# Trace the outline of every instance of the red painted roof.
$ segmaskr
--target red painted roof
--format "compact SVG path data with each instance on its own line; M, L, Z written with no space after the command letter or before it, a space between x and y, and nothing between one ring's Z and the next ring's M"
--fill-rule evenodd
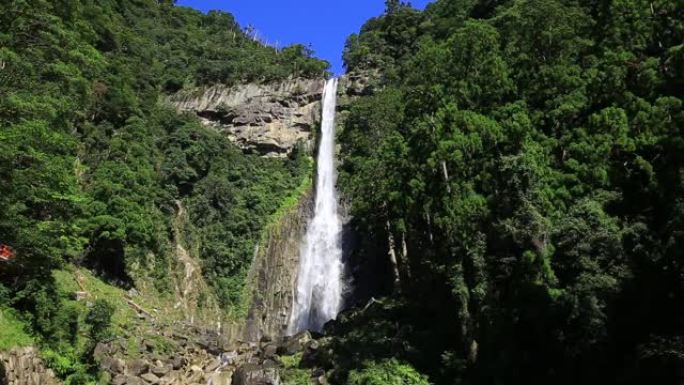
M7 261L11 260L15 257L15 253L14 252L9 246L3 244L1 245L0 246L0 260Z

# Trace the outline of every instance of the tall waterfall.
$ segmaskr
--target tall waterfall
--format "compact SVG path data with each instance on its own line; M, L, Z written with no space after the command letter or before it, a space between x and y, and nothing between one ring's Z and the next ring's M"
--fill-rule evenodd
M340 310L344 288L341 237L342 224L338 211L338 199L336 190L335 147L335 120L337 89L337 79L327 80L323 96L321 138L318 152L315 206L314 216L308 226L300 253L300 262L295 297L288 332L292 334L307 329L320 331L326 322L335 318Z

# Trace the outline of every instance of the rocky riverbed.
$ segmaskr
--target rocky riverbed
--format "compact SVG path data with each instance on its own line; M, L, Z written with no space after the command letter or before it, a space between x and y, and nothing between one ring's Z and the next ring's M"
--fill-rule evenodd
M110 383L116 385L190 385L199 384L222 385L282 385L281 374L284 367L280 357L297 354L308 349L317 349L320 345L307 331L294 336L272 341L266 338L258 342L225 342L218 336L214 339L209 339L209 335L198 335L191 337L179 334L169 336L167 341L174 345L170 351L161 350L157 341L144 340L140 341L141 353L135 357L130 356L129 348L125 340L119 339L97 345L95 354L100 366L110 377Z

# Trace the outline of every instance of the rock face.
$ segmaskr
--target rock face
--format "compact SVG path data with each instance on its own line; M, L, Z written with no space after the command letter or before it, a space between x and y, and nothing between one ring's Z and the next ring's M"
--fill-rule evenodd
M201 262L198 256L199 252L196 246L188 242L185 229L190 220L189 216L180 200L175 200L176 213L173 223L176 262L173 277L174 287L177 300L176 306L182 308L188 320L193 323L196 318L203 320L216 320L216 324L220 329L221 323L221 312L218 304L218 300L206 281L201 269Z
M218 85L207 88L182 91L169 98L170 103L179 111L191 112L197 114L203 123L225 134L241 148L259 153L266 156L284 156L291 152L298 142L309 144L320 121L320 102L325 82L325 79L291 79L282 82L267 84L247 84L230 87Z
M270 339L283 336L286 330L293 302L294 291L299 265L299 255L302 240L306 232L306 227L313 211L313 192L308 192L300 198L299 203L283 216L280 221L269 229L265 244L260 246L257 250L250 277L250 284L252 291L252 297L251 304L247 319L244 339L251 341L258 341L263 338Z
M290 316L299 265L299 255L303 238L306 233L306 227L313 213L313 201L314 193L310 192L300 198L298 205L283 216L280 221L269 230L266 242L257 249L250 273L250 283L252 294L251 305L246 322L243 338L249 341L258 341L265 337L275 339L284 336ZM338 111L337 120L338 130L342 128L348 112L350 104L354 99L373 92L373 76L366 74L349 74L340 78L338 89ZM316 126L320 118L320 102L316 101ZM346 218L346 209L343 204L340 214ZM348 238L349 230L345 229L343 239ZM321 86L325 84L321 81Z
M46 369L36 350L30 347L14 349L8 352L0 352L0 384L7 385L57 385L60 384L51 369Z
M232 379L234 385L281 385L278 368L274 365L269 365L247 364L237 369Z
M317 130L320 122L321 99L326 79L305 79L297 78L269 84L257 84L253 83L233 86L216 85L209 87L184 90L172 96L167 100L180 112L188 112L196 114L205 125L225 134L228 138L246 151L251 151L267 156L285 156L293 150L297 143L301 142L310 149L312 144L313 133ZM370 94L374 91L373 82L380 75L372 74L347 74L340 78L338 89L338 105L341 111L345 110L354 98Z

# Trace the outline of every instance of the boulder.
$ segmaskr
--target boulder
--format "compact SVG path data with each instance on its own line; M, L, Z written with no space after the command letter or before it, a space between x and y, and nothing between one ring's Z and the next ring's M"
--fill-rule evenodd
M119 374L114 377L110 383L112 385L125 385L127 380L127 376L123 375L124 374Z
M281 344L278 348L277 353L283 355L292 355L304 350L304 346L312 339L310 332L306 331L297 334L293 336L284 338Z
M215 372L217 373L212 373L208 378L207 384L214 385L232 385L232 379L233 373L231 372Z
M145 373L141 375L141 377L142 379L151 384L158 384L161 382L160 381L159 377L158 377L152 373Z
M200 370L201 371L193 371L185 378L186 382L192 384L201 382L204 376L204 372Z
M262 348L262 354L264 358L273 358L277 356L278 346L276 343L267 343L269 344L265 344Z
M312 339L304 344L304 347L305 351L314 351L319 349L320 347L320 343L318 340L314 339Z
M303 355L301 361L301 366L312 368L317 366L324 362L331 362L333 355L333 353L330 347L331 337L324 337L324 338L309 341L305 346Z
M181 373L178 371L172 371L162 377L161 382L163 384L172 384L176 383L179 378L181 377Z
M126 365L124 361L118 358L110 356L106 356L100 359L100 368L114 375L120 374L124 374L126 367Z
M150 371L154 374L159 377L163 377L167 374L172 370L172 366L168 365L159 365L152 367Z
M175 356L171 361L171 365L174 370L177 370L182 368L188 364L188 362L186 358L181 356Z
M230 352L225 352L221 354L219 358L222 366L225 366L234 364L237 360L239 356L238 355L237 351L228 351Z
M236 370L232 377L232 385L280 385L281 383L278 368L274 366L266 366L254 364L245 364Z
M205 366L204 371L207 372L212 372L216 370L220 365L220 364L219 360L214 360Z
M131 361L126 364L127 370L126 371L128 375L133 376L139 376L144 373L146 373L149 369L149 363L142 359L136 359Z
M111 382L112 385L145 385L143 381L143 380L138 377L136 377L128 375L117 375Z
M108 356L112 354L112 350L109 345L101 342L98 342L93 352L93 356L95 360L99 361Z

